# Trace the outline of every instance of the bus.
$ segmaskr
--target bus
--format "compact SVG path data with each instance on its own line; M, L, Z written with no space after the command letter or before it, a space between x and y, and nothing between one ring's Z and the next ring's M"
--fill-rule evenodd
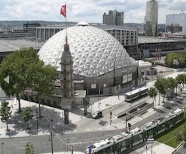
M140 97L146 95L148 92L148 88L146 87L143 87L136 89L129 92L125 93L125 101L129 101L128 102Z

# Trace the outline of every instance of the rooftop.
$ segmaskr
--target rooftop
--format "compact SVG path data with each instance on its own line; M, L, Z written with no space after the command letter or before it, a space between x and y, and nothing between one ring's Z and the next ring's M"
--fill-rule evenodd
M166 42L186 42L186 39L179 39L175 38L177 39L170 38L156 37L151 37L143 36L139 36L138 38L138 42L139 44L148 43L159 43L163 42L161 43Z
M95 25L91 25L101 29L106 30L128 30L137 31L137 28L136 27L128 26L122 25L124 26L111 25L97 24L93 24Z
M34 41L23 39L16 39L12 40L8 39L0 39L0 52L8 52L12 51L19 50L22 48L27 48L31 47L35 49L39 49L43 46L44 42L40 42Z
M123 26L112 25L98 24L90 24L86 23L86 24L99 28L103 30L117 30L115 29L120 30L128 30L137 31L137 28L135 27L123 25ZM44 28L49 29L47 28L52 29L56 29L56 28L60 29L64 29L65 27L65 25L60 25L62 26L58 25L51 25L53 26L48 26L36 27L39 29ZM75 24L70 24L72 25L67 25L67 27L71 27L77 25ZM86 22L80 22L77 24L81 24Z

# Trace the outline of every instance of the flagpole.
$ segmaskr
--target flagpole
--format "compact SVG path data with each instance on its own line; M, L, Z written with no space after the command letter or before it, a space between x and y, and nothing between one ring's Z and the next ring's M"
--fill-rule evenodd
M68 44L67 35L67 12L66 1L65 3L65 8L66 16L65 20L66 30L66 44Z

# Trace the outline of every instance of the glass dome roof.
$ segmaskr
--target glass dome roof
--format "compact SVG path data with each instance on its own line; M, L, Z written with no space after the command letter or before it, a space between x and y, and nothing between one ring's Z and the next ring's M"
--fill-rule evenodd
M68 41L74 62L73 65L74 70L74 74L81 75L88 77L96 77L100 75L104 74L110 71L113 71L115 64L115 68L121 68L129 65L137 65L134 59L129 57L128 53L126 51L120 43L120 42L116 40L113 36L106 32L102 30L84 23L84 22L76 25L67 29ZM46 65L47 63L57 68L59 72L61 69L60 64L62 53L64 49L64 46L66 34L66 28L53 36L45 43L38 53L40 59L44 61Z

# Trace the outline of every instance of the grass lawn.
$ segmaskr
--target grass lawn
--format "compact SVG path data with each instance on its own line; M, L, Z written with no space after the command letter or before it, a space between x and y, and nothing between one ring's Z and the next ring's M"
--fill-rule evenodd
M178 124L172 128L162 133L156 137L156 140L159 142L164 143L174 148L176 148L179 143L178 141L177 143L176 133L179 132L183 132L184 126L185 126L185 122L184 121Z

